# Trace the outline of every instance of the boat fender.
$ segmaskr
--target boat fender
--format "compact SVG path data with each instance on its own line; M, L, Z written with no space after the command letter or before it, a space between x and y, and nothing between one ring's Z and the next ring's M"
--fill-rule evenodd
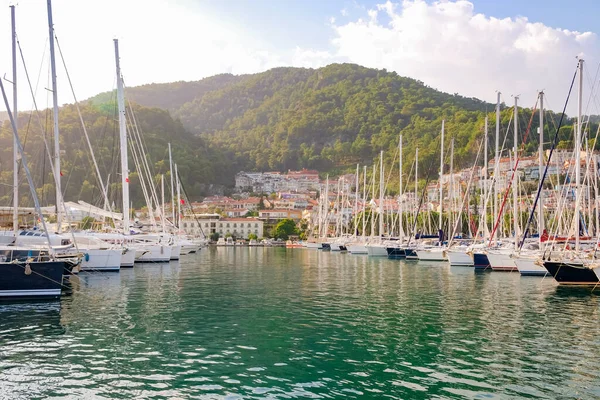
M84 256L85 261L88 262L90 258L89 254L87 253L85 253Z
M31 275L32 271L32 270L29 263L28 262L25 266L25 270L24 271L25 275Z

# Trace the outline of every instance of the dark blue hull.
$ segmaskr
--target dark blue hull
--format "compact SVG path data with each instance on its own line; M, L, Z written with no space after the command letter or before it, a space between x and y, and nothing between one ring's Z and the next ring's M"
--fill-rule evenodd
M544 266L546 269L554 278L559 284L578 285L595 285L600 283L600 280L594 272L594 270L586 267L580 263L573 263L573 264L562 262L545 261Z
M406 257L406 250L402 248L393 247L390 247L386 248L388 254L388 258L393 259L405 259Z
M491 266L488 259L487 255L482 253L473 253L474 267L476 271L490 270L491 272Z
M0 263L0 300L12 299L55 298L60 297L62 288L63 276L63 271L65 267L65 263L61 261L47 261L45 262L29 262L31 263L20 262Z

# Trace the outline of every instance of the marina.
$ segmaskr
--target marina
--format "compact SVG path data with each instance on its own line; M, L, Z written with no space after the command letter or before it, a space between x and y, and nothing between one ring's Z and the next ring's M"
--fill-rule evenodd
M0 304L0 393L11 393L13 398L50 397L107 398L317 398L321 397L372 398L426 399L433 398L561 398L566 399L597 398L600 394L598 355L600 328L598 309L600 298L592 291L559 286L550 278L522 277L516 272L473 273L473 268L454 267L438 262L413 262L327 251L258 247L212 247L169 263L140 264L116 273L81 273L73 279L73 293L55 302Z

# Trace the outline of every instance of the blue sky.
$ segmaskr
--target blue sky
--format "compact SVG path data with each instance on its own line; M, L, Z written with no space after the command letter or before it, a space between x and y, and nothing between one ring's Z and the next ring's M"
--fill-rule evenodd
M360 17L364 17L367 10L385 2L384 0L229 0L193 0L199 8L203 8L220 18L241 24L276 47L287 48L292 42L300 47L329 48L328 38L332 35L328 20L333 17L340 22L350 21ZM583 31L595 31L598 27L598 15L600 15L600 0L472 0L476 12L499 18L513 18L517 16L525 16L532 22L540 22L553 27ZM342 16L342 10L346 10L347 16Z
M532 106L538 90L545 89L550 108L560 109L578 55L586 58L586 82L591 81L600 59L600 47L595 19L600 13L600 0L573 0L569 2L554 0L450 0L446 1L412 0L386 2L382 0L105 0L98 2L75 0L53 0L55 26L78 98L84 99L115 87L113 38L120 38L122 71L127 85L184 80L197 80L220 73L254 73L281 66L311 67L316 68L335 62L349 62L375 68L383 68L420 80L437 89L493 101L497 90L502 91L504 102L512 102L511 95L520 93L523 104ZM17 7L17 28L31 76L41 76L35 96L42 108L49 104L47 71L48 67L46 0L21 0ZM0 75L11 74L9 6L14 0L0 0L0 62ZM59 98L62 104L73 101L63 68L59 67ZM31 107L27 87L23 84L20 88L23 108Z

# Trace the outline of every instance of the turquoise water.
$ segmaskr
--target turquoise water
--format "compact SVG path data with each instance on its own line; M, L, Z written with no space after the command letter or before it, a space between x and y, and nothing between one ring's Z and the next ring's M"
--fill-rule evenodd
M302 249L264 248L212 248L182 259L180 263L145 265L111 274L82 274L74 284L75 293L56 302L0 305L0 399L66 398L70 399L119 398L185 399L190 398L374 398L429 399L600 398L600 298L588 290L558 288L551 279L521 278L517 273L474 273L472 269L436 264L411 263Z

